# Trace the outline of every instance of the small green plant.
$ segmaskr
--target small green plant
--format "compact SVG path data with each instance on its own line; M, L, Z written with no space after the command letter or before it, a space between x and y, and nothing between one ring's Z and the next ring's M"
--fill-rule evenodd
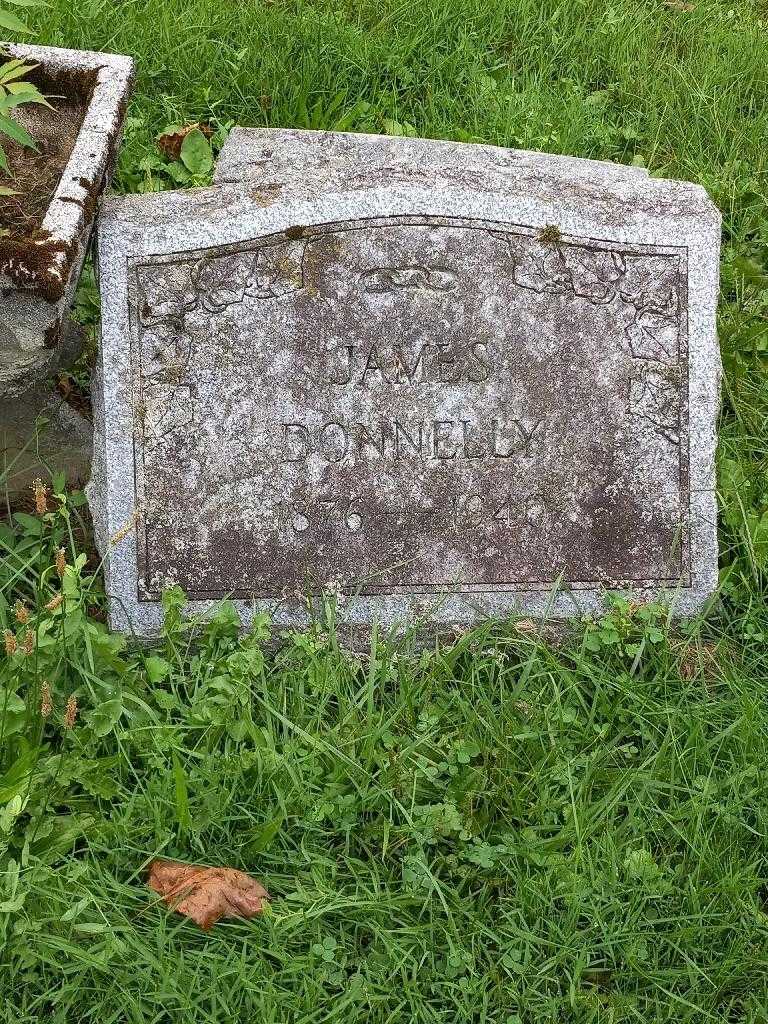
M49 105L37 88L28 79L28 75L35 69L36 65L27 64L22 59L13 59L0 65L0 136L5 136L12 141L24 147L37 149L36 143L27 130L13 114L19 107L29 104L40 104ZM10 175L11 171L6 154L0 141L0 170ZM14 190L0 186L0 195L14 194Z
M0 64L0 170L10 175L10 168L7 157L2 145L2 135L23 147L38 149L33 139L14 114L21 106L33 103L48 105L41 93L29 80L28 75L35 70L36 65L30 64L21 59L12 59ZM30 34L28 26L4 4L0 8L0 29L13 33ZM41 0L6 0L15 7L27 8L48 6ZM0 197L15 194L15 190L0 184Z
M186 125L171 123L155 136L153 145L142 144L141 139L146 133L146 121L140 117L128 117L125 122L124 148L128 155L122 162L120 176L120 187L132 192L146 193L186 187L210 185L216 156L226 139L234 123L214 121L212 125L196 123ZM143 155L138 159L131 159L131 152L138 141Z
M41 0L5 0L5 2L0 8L0 29L16 34L31 34L31 31L25 23L5 5L9 3L13 6L19 8L26 8L48 6Z

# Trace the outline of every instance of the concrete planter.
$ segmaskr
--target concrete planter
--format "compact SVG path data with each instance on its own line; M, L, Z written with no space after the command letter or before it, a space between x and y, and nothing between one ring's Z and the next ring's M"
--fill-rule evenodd
M0 44L0 52L39 65L36 74L54 85L52 92L65 98L77 92L81 113L77 111L74 143L39 228L28 238L0 237L0 454L8 472L5 487L13 493L25 486L42 459L77 476L88 470L89 426L69 408L62 410L47 380L79 352L79 333L69 328L67 316L84 261L99 202L113 171L135 67L130 57L18 44ZM40 438L36 438L36 423L41 415L49 422ZM45 145L46 128L43 123L36 137ZM36 132L34 110L30 130Z

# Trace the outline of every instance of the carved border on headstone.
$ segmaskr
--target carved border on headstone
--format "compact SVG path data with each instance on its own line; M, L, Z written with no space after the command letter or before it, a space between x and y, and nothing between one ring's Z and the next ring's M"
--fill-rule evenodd
M636 422L640 435L644 426L650 426L656 434L662 437L673 446L679 446L681 429L680 418L680 375L679 368L637 359L636 364L636 371L630 382L630 412Z
M136 271L141 296L140 319L143 327L182 322L184 315L200 306L214 314L243 301L246 295L264 299L275 298L304 287L303 261L305 240L287 239L281 243L265 246L256 252L243 251L224 255L204 255L195 261L178 264L167 263L143 263ZM166 276L157 276L161 268Z
M132 323L139 427L134 449L138 494L144 491L141 441L150 446L169 433L194 421L194 387L184 376L190 359L192 339L184 330L185 315L200 308L215 316L251 297L267 301L314 286L305 278L304 265L305 246L313 237L394 224L481 228L508 242L510 255L510 274L518 287L542 293L561 294L596 305L624 304L633 310L633 322L624 331L635 368L630 381L628 398L631 421L637 425L639 439L648 430L679 451L681 505L688 503L687 400L687 343L684 317L686 249L680 247L632 246L605 240L565 237L548 240L539 232L525 226L449 217L422 217L414 215L315 224L195 253L166 254L154 261L145 257L132 265L133 285L140 297L138 318ZM359 287L366 292L422 290L449 291L454 287L453 273L446 268L412 264L368 269L360 274ZM591 589L597 586L651 586L683 583L690 575L688 534L681 526L679 558L684 571L655 579L567 580L568 590ZM490 588L513 591L550 591L552 583L494 581L453 587L460 593L479 594ZM159 600L159 592L141 586L154 575L147 566L146 533L151 528L149 510L139 535L139 600ZM360 595L412 594L440 592L446 583L362 588ZM281 596L275 590L233 592L235 598ZM220 593L197 591L188 597L201 600L220 597Z
M680 275L677 256L634 255L627 249L598 250L589 245L544 240L537 237L510 242L515 281L520 287L542 293L571 295L597 305L609 304L617 300L634 309L634 319L625 332L634 357L664 363L677 364L679 356Z
M254 253L246 251L222 255L205 255L191 262L154 264L146 262L136 269L136 282L140 298L139 310L140 336L139 399L137 406L137 431L149 445L171 432L194 421L194 392L185 375L191 354L192 339L185 329L185 316L200 307L214 315L243 302L246 295L260 299L273 299L305 287L303 265L305 241L288 239L283 242L263 247Z

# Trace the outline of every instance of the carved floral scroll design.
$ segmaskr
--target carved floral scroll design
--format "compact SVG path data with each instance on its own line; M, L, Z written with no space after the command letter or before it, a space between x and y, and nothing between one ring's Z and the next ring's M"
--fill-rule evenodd
M456 288L456 273L446 268L417 265L399 267L376 267L362 272L359 277L362 290L367 293L379 293L413 291L447 292Z
M303 262L305 241L288 240L282 243L257 250L219 256L204 256L195 263L164 264L139 268L138 279L141 293L140 316L142 325L147 326L164 321L180 321L188 313L200 306L212 313L221 312L229 306L243 302L246 295L261 299L275 298L301 289L304 285Z
M652 432L662 437L676 447L680 441L680 375L679 368L639 361L637 370L630 382L630 412L640 429L650 428Z
M518 286L542 294L564 295L580 298L594 305L606 305L617 301L631 307L634 318L624 330L633 357L669 364L677 363L679 356L678 324L679 316L679 277L677 256L668 255L641 255L562 243L552 244L533 238L520 237L510 242L513 265L513 279Z
M303 260L305 241L288 240L259 250L219 256L204 256L196 262L143 266L138 269L137 278L140 295L139 311L142 378L141 427L145 438L156 441L174 429L185 426L194 421L194 393L186 375L192 349L192 336L186 329L186 316L201 307L211 314L220 314L229 307L243 302L246 296L258 299L273 299L304 288Z

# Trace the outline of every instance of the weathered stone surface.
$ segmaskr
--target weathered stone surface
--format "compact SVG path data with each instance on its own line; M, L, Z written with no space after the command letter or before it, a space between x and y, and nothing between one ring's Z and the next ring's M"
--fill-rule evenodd
M471 182L473 174L480 174L487 180L493 176L503 185L506 176L522 172L553 176L559 185L564 180L589 182L608 176L648 176L645 168L536 152L516 150L481 144L457 144L449 141L355 133L278 129L234 128L226 141L217 161L214 178L216 184L236 184L248 181L279 189L294 182L320 190L340 184L348 190L386 175L389 181L462 180Z
M349 624L409 622L462 623L514 612L562 617L600 608L606 589L628 589L640 599L664 597L682 614L697 609L714 588L717 572L713 464L720 364L714 326L718 273L719 216L701 188L615 168L525 154L504 174L482 148L454 146L456 173L443 143L438 157L410 166L406 146L394 175L389 154L352 178L349 157L331 158L321 173L301 174L296 132L289 132L272 191L261 176L211 189L110 201L102 221L99 246L104 318L97 466L90 494L107 562L113 624L148 636L159 626L162 587L177 581L200 610L231 593L247 619L251 608L270 608L280 624L306 621L304 594L332 586L347 594L339 615Z
M49 474L63 473L71 486L81 486L89 479L92 450L92 424L69 405L45 382L29 390L22 397L2 399L2 415L0 419L0 474L2 478L0 489L4 502L6 497L14 504L21 499L29 501L31 493L30 486L36 477L47 478Z
M35 241L19 251L9 240L0 238L0 400L22 396L62 365L65 351L61 344L67 315L86 254L99 198L110 181L133 77L133 62L130 57L39 46L1 43L0 52L40 65L65 83L70 75L81 88L84 75L93 78L92 90L80 131ZM0 429L4 421L0 407Z

